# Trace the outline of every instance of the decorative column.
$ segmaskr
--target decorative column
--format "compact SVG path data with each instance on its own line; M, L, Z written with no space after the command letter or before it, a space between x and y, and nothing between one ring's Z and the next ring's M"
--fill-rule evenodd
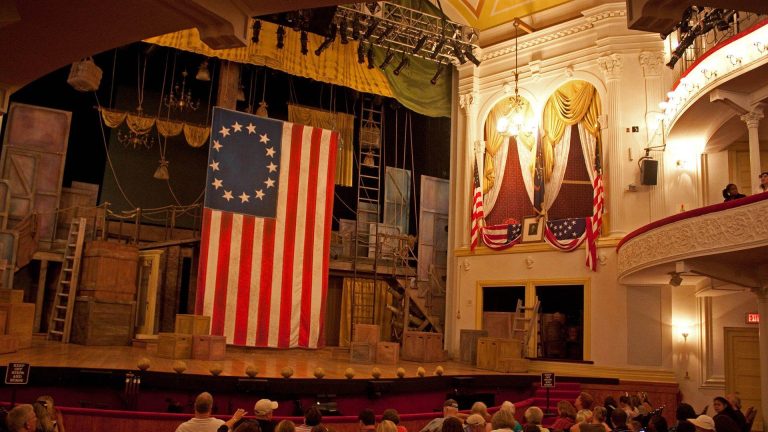
M760 151L758 129L760 120L764 117L762 107L758 107L741 116L741 120L745 122L748 128L750 165L750 178L752 186L752 193L760 193L759 184L758 177L761 171Z
M646 90L646 107L657 107L664 97L662 78L662 72L663 56L662 52L641 52L639 58L643 73ZM653 222L666 216L666 203L664 175L664 165L663 150L654 148L650 153L659 163L657 174L657 185L649 187L650 199L650 218ZM657 121L654 115L656 111L653 109L646 113L646 125L650 146L661 145L661 137L657 142L651 139L651 134L657 127L660 134L664 132L661 127L660 120ZM649 124L655 127L648 127Z
M607 93L606 110L605 114L608 123L603 140L603 150L606 156L608 180L606 184L608 210L607 214L608 220L609 236L624 234L623 219L621 212L621 200L623 177L623 173L621 156L622 152L620 129L621 121L621 111L620 107L621 97L620 81L623 63L621 56L617 54L607 54L596 59L606 81Z
M756 294L758 301L758 312L761 318L759 325L759 345L760 367L761 403L761 413L768 413L768 318L768 290L768 284L761 287L763 288L753 288L753 292Z
M464 168L464 174L457 178L468 179L460 187L462 191L466 192L459 201L461 203L458 209L460 217L458 219L462 227L466 227L465 231L461 237L463 245L469 245L469 217L471 206L471 190L472 186L471 182L473 174L475 157L479 157L480 150L475 139L475 126L477 114L477 100L479 96L477 92L473 91L469 91L459 96L459 105L463 112L464 128L463 146L458 147L464 152L458 152L464 157L464 163L459 165ZM482 160L478 159L479 164L482 164Z

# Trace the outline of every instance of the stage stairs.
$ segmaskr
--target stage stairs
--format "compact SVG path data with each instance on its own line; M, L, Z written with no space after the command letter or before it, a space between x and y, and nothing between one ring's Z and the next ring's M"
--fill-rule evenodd
M556 387L549 389L549 413L547 413L547 389L541 388L539 384L534 385L535 390L532 399L532 405L541 408L545 413L545 417L543 421L543 426L548 427L557 419L557 403L562 400L567 400L573 404L576 399L579 395L581 391L581 387L580 383L566 382L568 383L556 382Z

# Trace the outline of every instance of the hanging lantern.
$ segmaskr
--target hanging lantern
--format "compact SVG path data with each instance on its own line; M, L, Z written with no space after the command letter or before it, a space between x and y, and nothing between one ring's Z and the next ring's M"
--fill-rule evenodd
M155 179L162 180L169 180L168 161L163 158L159 161L159 165L155 172L153 176Z
M87 92L98 90L102 76L102 71L94 62L92 58L88 58L72 64L69 75L66 82L73 87L76 91Z
M267 104L263 99L260 103L259 101L259 106L256 110L256 115L264 117L268 117Z

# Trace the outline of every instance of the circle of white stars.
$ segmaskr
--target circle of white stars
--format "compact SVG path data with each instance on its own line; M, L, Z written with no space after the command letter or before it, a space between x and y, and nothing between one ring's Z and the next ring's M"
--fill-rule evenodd
M212 170L214 179L211 185L217 190L221 189L223 193L222 198L228 201L238 198L243 203L249 202L252 197L262 201L266 194L265 189L274 188L276 180L269 176L263 181L264 187L255 189L254 188L253 195L249 195L246 191L242 191L239 195L235 196L232 190L227 190L222 180L216 177L216 172L220 170L220 162L216 160L214 155L209 166ZM218 132L221 138L215 139L214 137L212 147L218 154L224 146L222 140L234 133L246 133L249 135L258 135L259 142L265 146L266 156L270 158L274 158L276 154L275 148L269 144L270 139L267 133L257 134L255 125L251 122L246 126L242 125L236 121L229 127L223 126ZM277 173L278 165L271 159L267 167L269 173ZM242 131L244 126L247 131Z

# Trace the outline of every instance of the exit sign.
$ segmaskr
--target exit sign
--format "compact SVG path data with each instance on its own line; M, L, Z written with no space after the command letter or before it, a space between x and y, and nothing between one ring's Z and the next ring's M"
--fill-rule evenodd
M747 313L746 316L746 323L749 324L758 324L760 319L759 313Z

